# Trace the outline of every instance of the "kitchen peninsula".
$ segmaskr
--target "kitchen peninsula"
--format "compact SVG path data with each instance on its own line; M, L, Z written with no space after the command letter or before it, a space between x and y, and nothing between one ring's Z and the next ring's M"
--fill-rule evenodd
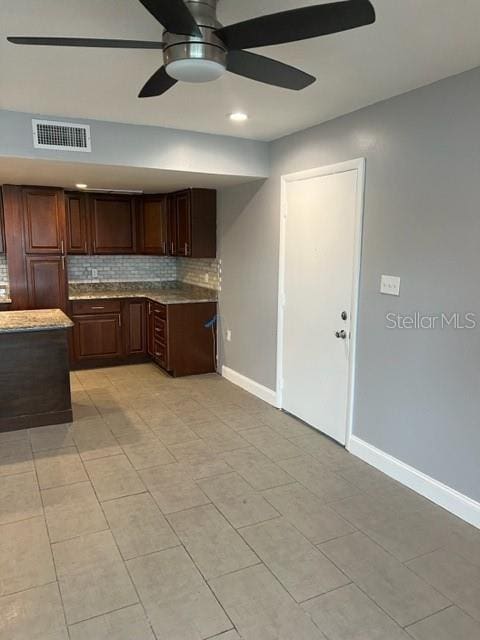
M74 323L59 309L49 310L21 311L5 311L0 314L0 387L1 391L0 414L0 432L70 422L72 417L69 370L68 333Z

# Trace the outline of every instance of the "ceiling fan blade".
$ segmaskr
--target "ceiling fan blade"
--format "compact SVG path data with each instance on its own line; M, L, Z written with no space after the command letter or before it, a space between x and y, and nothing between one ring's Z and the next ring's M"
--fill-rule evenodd
M143 87L139 94L138 98L154 97L162 95L175 85L178 81L166 74L165 66L163 66L157 71L156 71Z
M143 6L164 26L166 30L172 33L190 36L202 36L201 32L193 16L183 0L140 0Z
M224 27L216 31L216 35L231 49L239 50L285 43L331 34L374 23L376 18L374 8L369 0L347 0L344 1L305 7L256 18Z
M228 55L227 69L234 73L256 81L288 89L297 90L301 90L307 87L317 80L316 78L298 69L275 60L245 51L230 51Z
M78 47L116 48L133 49L163 49L163 42L127 40L105 39L81 38L68 38L46 37L8 37L7 40L12 43L23 45Z

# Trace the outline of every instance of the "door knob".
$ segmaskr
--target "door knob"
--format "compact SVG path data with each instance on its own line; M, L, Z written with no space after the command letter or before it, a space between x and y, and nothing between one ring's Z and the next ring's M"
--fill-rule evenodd
M335 335L336 335L336 338L344 340L347 338L347 334L345 330L340 330L342 331L337 331Z

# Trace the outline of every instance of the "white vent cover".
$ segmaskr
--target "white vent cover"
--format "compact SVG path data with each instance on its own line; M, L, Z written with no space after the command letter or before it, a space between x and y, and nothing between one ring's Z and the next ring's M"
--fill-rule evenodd
M53 121L49 120L38 120L34 119L32 122L34 147L44 149L84 152L91 152L91 144L90 127L87 125Z

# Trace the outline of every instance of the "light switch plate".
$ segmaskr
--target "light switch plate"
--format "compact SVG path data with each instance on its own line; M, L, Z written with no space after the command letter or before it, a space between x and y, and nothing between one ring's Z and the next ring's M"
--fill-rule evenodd
M399 296L400 292L401 278L396 276L382 275L381 280L381 287L380 292L383 294L395 296Z

